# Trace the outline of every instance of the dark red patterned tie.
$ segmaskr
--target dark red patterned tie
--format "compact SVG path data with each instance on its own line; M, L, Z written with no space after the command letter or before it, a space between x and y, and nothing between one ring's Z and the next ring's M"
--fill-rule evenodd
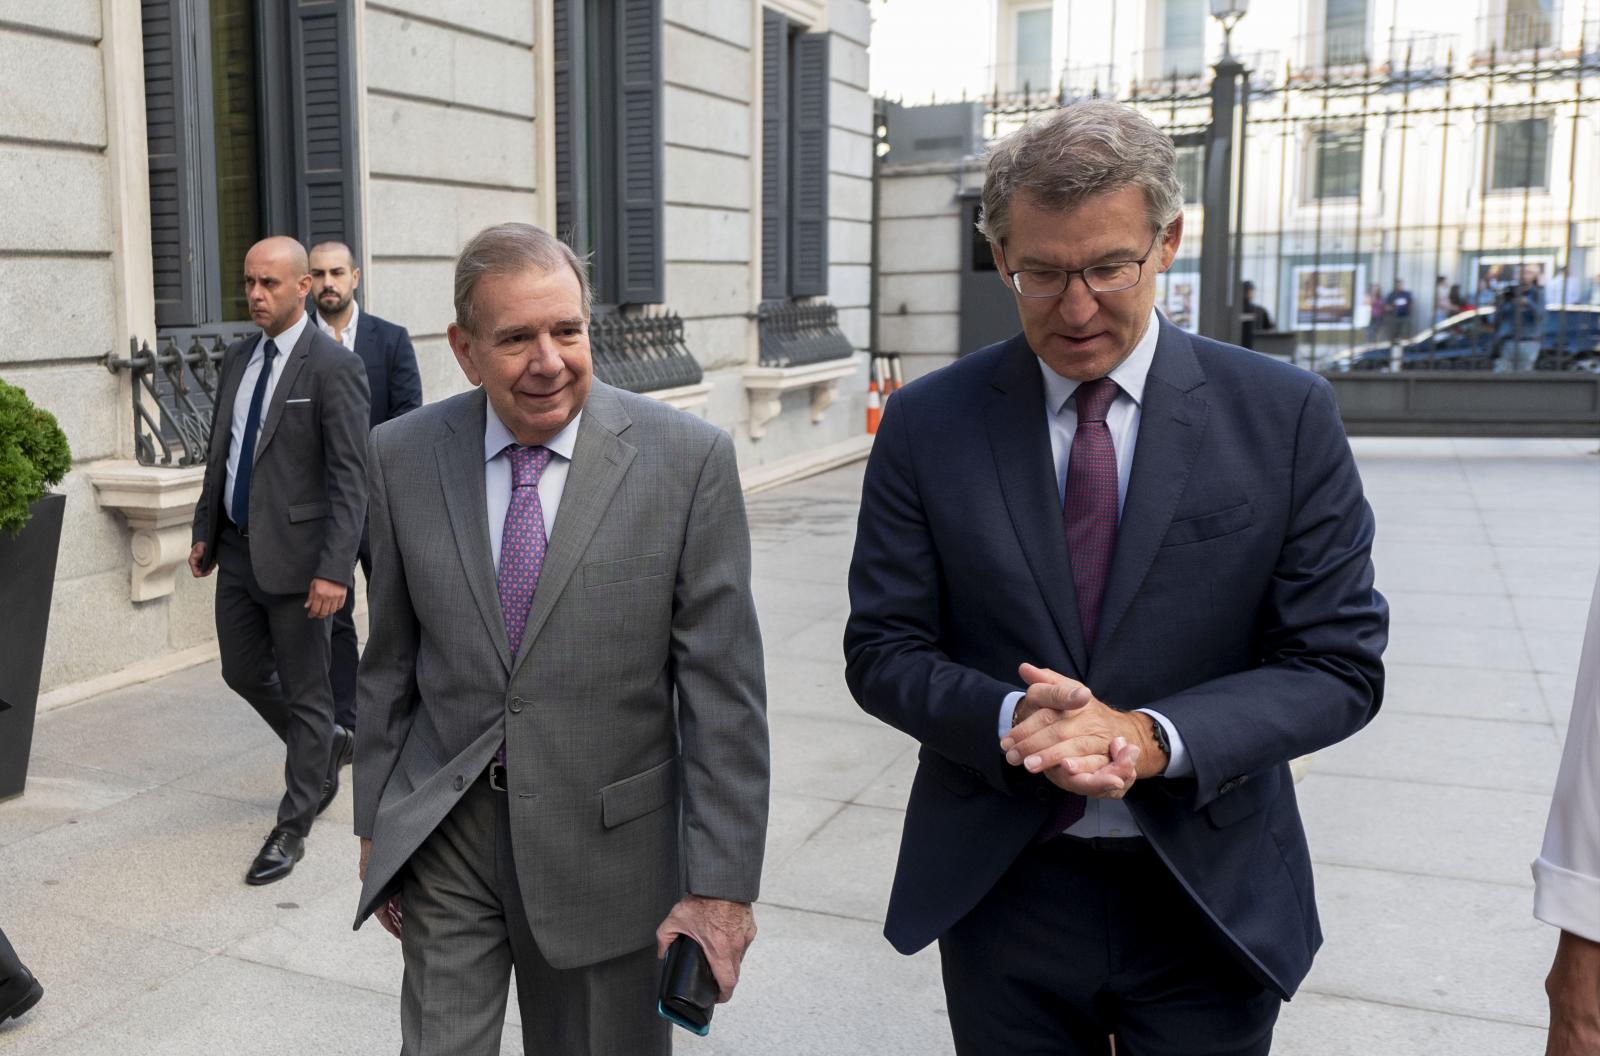
M1086 650L1093 652L1103 595L1115 548L1119 503L1119 483L1114 445L1105 418L1119 390L1114 380L1104 377L1080 384L1074 394L1078 420L1071 449L1063 502L1063 519ZM1070 793L1040 835L1047 839L1076 823L1084 814L1086 799Z

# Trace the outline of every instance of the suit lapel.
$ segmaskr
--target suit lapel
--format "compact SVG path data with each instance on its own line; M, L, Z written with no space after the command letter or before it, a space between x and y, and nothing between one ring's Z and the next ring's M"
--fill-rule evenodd
M369 316L364 313L356 320L356 331L355 350L368 368L382 368L383 364L378 342L376 327ZM381 369L380 376L384 376Z
M1162 318L1160 335L1146 383L1133 464L1112 563L1101 608L1097 647L1109 641L1142 583L1167 532L1179 500L1187 486L1207 421L1209 403L1192 392L1206 381L1192 349L1188 335Z
M481 387L459 399L458 412L447 420L452 433L437 443L436 450L445 504L469 587L495 647L508 672L511 667L511 653L505 629L490 542L485 483L484 435L487 400Z
M596 382L584 409L555 523L549 527L549 544L519 650L511 669L515 675L578 565L638 450L619 437L632 423L612 390Z
M209 458L212 463L225 463L231 439L233 406L243 375L260 335L256 334L235 345L230 357L225 358L217 395L213 403L212 443Z
M308 319L286 363L274 391L263 427L255 457L259 461L274 436L283 415L285 403L296 379L308 359L313 335L316 331L314 323Z
M1038 361L1020 335L1009 344L993 375L985 409L987 430L1003 495L1013 527L1051 616L1078 672L1086 671L1086 652L1074 588L1045 417L1045 399Z

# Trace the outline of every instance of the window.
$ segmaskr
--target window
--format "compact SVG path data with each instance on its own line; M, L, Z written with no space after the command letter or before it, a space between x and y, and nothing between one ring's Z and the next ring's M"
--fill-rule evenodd
M1353 65L1365 63L1368 57L1367 46L1368 0L1326 0L1324 15L1324 62L1329 65Z
M1200 204L1203 199L1204 145L1183 145L1179 144L1176 149L1176 168L1183 192L1183 201L1185 205Z
M270 233L287 233L307 243L335 238L351 245L359 260L358 169L355 134L354 47L348 5L302 0L141 0L156 322L164 330L214 326L248 319L242 292L243 259L251 244Z
M1554 0L1504 0L1501 44L1507 50L1528 50L1551 47L1554 42L1555 14Z
M1546 117L1496 121L1490 128L1491 171L1490 189L1496 191L1531 189L1542 189L1548 186L1549 121Z
M769 301L826 295L828 280L828 228L829 35L805 31L782 14L766 9L763 24L762 125L762 298Z
M1160 69L1154 72L1161 76L1195 77L1202 74L1205 67L1204 38L1206 11L1204 0L1166 0L1164 7L1162 56Z
M1310 199L1320 200L1358 197L1361 191L1363 155L1363 135L1360 129L1324 129L1314 133L1311 148L1312 177L1310 187Z
M1052 37L1052 11L1049 7L1016 11L1014 23L1014 42L1015 90L1050 90L1054 82L1051 63Z
M664 300L661 101L661 0L556 0L553 13L554 119L557 233L581 255L588 254L595 300L600 305L657 304Z

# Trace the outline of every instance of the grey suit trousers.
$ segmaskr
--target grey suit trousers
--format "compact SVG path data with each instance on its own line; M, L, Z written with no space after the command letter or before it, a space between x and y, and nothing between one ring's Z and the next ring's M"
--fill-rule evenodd
M330 619L310 620L304 608L305 596L268 593L258 585L251 562L248 541L229 523L221 529L217 546L218 579L214 606L224 681L253 707L286 745L285 792L277 816L278 826L302 837L309 833L320 799L333 742L333 702L329 681Z
M507 794L496 790L480 775L409 861L401 875L400 898L405 969L402 998L402 1056L499 1056L510 972L515 969L526 1056L668 1056L671 1050L670 1025L655 1012L659 970L654 946L582 968L559 970L551 967L539 949L527 921L513 861Z

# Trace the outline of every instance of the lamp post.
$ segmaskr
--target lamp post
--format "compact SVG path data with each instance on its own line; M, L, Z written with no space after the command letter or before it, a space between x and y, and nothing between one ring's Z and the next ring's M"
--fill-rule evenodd
M1237 345L1241 336L1240 248L1237 225L1243 188L1244 146L1248 92L1247 70L1231 53L1231 32L1248 9L1248 0L1210 0L1210 14L1224 27L1223 53L1215 65L1211 91L1211 121L1207 132L1202 204L1205 218L1201 246L1202 274L1218 278L1201 283L1199 330L1205 336Z

